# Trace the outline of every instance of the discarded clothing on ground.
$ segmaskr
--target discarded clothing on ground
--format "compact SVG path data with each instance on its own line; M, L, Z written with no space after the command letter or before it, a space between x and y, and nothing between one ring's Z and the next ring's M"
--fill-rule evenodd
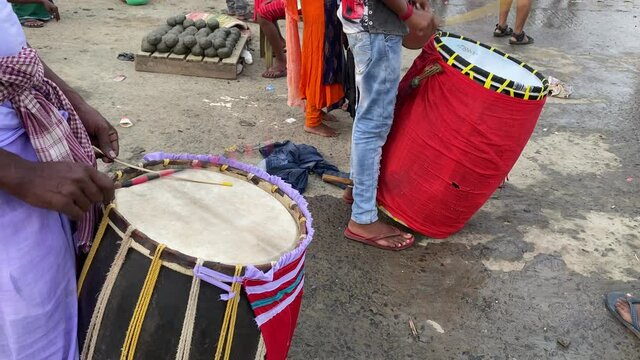
M346 178L350 177L348 173L341 172L337 167L327 162L314 146L303 144L295 144L289 141L285 141L268 145L260 148L260 153L265 159L266 171L272 175L278 176L288 183L294 188L301 193L305 191L308 183L309 173L314 173L320 176L324 174Z

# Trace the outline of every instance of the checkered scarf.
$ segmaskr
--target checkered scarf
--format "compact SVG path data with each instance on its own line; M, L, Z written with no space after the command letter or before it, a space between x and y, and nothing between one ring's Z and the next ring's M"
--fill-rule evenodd
M45 162L67 161L88 164L95 166L96 161L89 137L80 119L68 100L59 88L51 80L44 78L44 67L35 49L25 47L17 56L0 57L0 103L9 100L20 118L39 160ZM87 247L91 242L96 213L95 209L85 214L82 220L77 225L74 235L77 245ZM68 113L68 120L64 119L60 112L62 109Z

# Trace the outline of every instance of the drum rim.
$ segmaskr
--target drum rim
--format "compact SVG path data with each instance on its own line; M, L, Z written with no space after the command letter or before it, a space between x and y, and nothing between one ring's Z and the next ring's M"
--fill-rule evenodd
M305 203L296 202L289 192L279 186L257 174L260 171L251 172L241 169L232 164L224 164L223 162L181 159L166 159L164 160L149 160L140 165L144 168L152 168L160 165L167 169L172 168L218 168L219 173L226 173L236 178L245 178L243 180L258 186L263 182L271 185L271 192L288 199L292 205L288 207L275 198L285 208L297 223L298 227L298 239L293 249L281 254L280 260L288 253L295 252L301 247L306 246L313 232L307 230L311 228L312 218L304 216L303 208L307 208ZM197 264L197 258L166 246L160 257L163 261L176 264L185 268L194 268ZM131 239L149 251L148 256L152 257L160 243L156 241L137 228L131 234ZM131 226L135 227L115 207L108 215L111 223L123 233ZM213 261L203 260L202 266L229 274L233 274L236 266ZM134 168L128 167L116 172L116 182L144 174L144 172ZM242 264L245 270L249 265L264 272L271 270L279 260L273 262L258 264Z
M434 41L436 48L445 62L452 67L454 63L460 66L455 66L456 69L461 70L467 69L468 72L473 73L470 76L472 80L479 82L472 77L474 73L485 82L485 87L505 95L526 100L540 100L547 95L549 86L547 78L540 72L522 61L496 48L464 36L449 32L438 31L434 37ZM542 82L543 86L528 86L525 91L515 89L509 86L513 81L499 76L469 62L464 56L459 54L441 40L447 37L462 40L482 47L507 59L522 67L534 75ZM486 78L491 78L491 83L487 87ZM452 57L461 61L451 61Z

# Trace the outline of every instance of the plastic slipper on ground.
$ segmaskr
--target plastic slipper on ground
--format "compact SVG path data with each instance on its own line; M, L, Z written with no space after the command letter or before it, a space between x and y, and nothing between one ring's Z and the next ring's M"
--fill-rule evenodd
M355 241L381 249L397 251L404 250L414 245L415 239L413 236L409 239L407 243L401 246L389 246L381 245L377 243L378 241L395 237L399 236L402 237L404 233L397 229L394 232L390 233L367 238L354 233L347 227L344 232L344 235L347 239Z
M638 313L635 305L640 304L640 298L631 296L627 296L627 294L623 292L611 292L605 295L605 304L610 313L620 322L637 336L636 337L640 338L640 324L638 320ZM616 308L616 304L617 300L621 298L625 300L629 306L632 322L630 323L624 320L621 315L617 312Z

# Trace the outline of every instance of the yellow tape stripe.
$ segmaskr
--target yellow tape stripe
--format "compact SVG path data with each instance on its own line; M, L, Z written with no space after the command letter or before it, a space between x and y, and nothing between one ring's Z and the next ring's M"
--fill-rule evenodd
M493 73L489 73L489 75L486 80L484 84L484 87L488 89L490 89L491 85L491 80L493 76Z
M455 53L449 58L449 60L447 62L448 65L452 65L454 62L455 57L459 54Z
M509 82L509 80L506 80L499 88L497 91L497 92L501 93L507 85Z
M109 214L111 210L115 207L114 204L110 204L105 208L103 217L99 226L95 237L89 253L82 269L78 282L77 289L77 293L78 297L79 297L85 280L89 269L91 265L106 229L109 222Z

